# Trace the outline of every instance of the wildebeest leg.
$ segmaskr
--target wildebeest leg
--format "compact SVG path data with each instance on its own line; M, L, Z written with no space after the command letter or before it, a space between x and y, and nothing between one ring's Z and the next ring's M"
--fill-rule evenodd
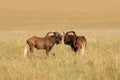
M71 47L71 50L74 51L74 48Z
M71 47L71 49L73 52L72 56L74 56L72 57L76 56L76 50L75 49Z
M34 46L31 46L30 49L29 55L31 55L34 51Z
M74 51L77 53L78 49L77 47L73 49L75 50Z
M51 49L48 47L46 49L46 55L49 56L49 53Z
M71 46L71 50L75 52L77 52L77 48L75 48L72 44Z
M77 48L77 53L80 54L80 47Z

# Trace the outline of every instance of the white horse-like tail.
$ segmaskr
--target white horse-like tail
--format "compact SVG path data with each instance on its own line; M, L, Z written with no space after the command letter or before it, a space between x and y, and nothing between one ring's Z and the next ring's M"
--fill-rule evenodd
M82 56L84 55L85 51L85 43L83 43L82 46L81 50Z
M24 56L25 58L28 52L27 48L28 50L28 45L26 43L24 50Z

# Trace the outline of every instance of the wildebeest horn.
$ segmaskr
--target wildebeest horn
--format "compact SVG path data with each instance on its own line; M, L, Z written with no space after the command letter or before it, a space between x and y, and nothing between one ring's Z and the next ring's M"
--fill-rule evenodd
M77 34L73 31L70 31L66 33L66 35L70 33L73 33L75 35Z
M47 36L52 33L54 34L54 32L49 32L45 35Z

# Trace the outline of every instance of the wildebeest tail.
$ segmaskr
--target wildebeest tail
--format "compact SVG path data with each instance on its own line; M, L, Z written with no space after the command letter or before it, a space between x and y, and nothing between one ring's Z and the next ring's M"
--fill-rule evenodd
M82 51L82 56L83 56L85 52L85 48L86 44L84 42L82 45L81 53Z
M28 44L26 44L24 50L24 56L25 58L28 52Z

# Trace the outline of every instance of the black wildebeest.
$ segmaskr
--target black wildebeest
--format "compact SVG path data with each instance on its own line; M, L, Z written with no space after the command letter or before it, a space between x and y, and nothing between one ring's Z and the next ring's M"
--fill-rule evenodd
M64 38L64 44L71 46L71 49L75 52L77 53L78 51L80 54L80 48L82 51L82 55L84 55L84 53L87 42L86 38L83 36L77 36L75 32L74 31L70 31L63 34L65 35ZM71 33L73 34L70 34Z
M60 44L62 41L62 35L61 37L60 33L56 32L48 32L46 36L44 37L38 37L34 36L28 39L27 41L27 45L30 45L29 46L29 50L27 50L27 46L25 47L24 51L24 55L25 57L28 53L29 55L34 52L34 48L38 49L38 50L42 49L46 50L46 55L50 55L48 54L51 49L52 49L55 44ZM53 35L48 35L52 33L53 33Z

